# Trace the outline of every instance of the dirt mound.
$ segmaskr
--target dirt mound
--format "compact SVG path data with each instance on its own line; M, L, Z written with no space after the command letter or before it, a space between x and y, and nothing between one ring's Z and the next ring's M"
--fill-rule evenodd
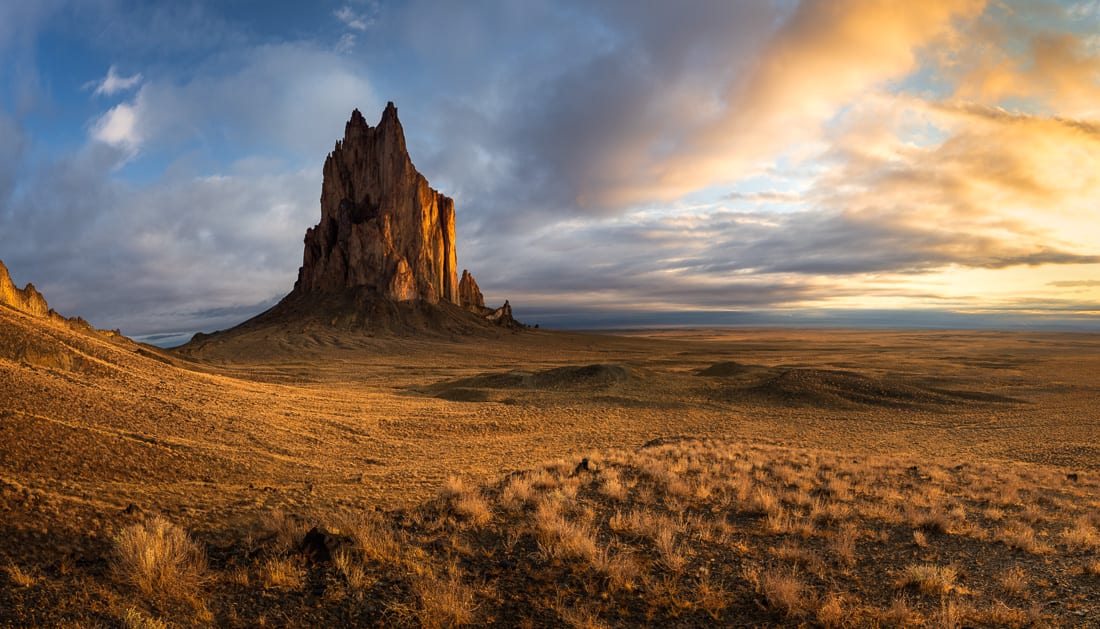
M700 371L699 375L724 379L726 384L718 390L717 397L723 401L750 401L790 407L808 407L826 409L844 409L862 407L910 408L932 408L987 403L1015 403L1015 399L990 393L927 387L895 377L870 376L851 371L809 368L772 368L722 361Z
M912 386L883 379L865 376L854 372L816 369L790 369L781 372L747 389L750 395L768 399L790 406L810 406L818 408L833 408L857 405L888 407L909 407L948 403L951 398Z
M581 366L565 366L532 373L519 371L485 373L470 377L440 382L417 391L452 401L486 401L494 397L486 390L605 390L617 384L631 381L636 376L627 368L619 365L599 364Z
M536 373L532 379L532 383L535 388L546 389L557 389L583 387L589 386L604 387L630 380L634 376L628 369L619 365L594 364L585 366L571 366L556 368Z
M708 377L717 377L721 378L741 376L759 373L767 368L755 365L748 365L736 362L720 362L712 365L697 372L698 375Z

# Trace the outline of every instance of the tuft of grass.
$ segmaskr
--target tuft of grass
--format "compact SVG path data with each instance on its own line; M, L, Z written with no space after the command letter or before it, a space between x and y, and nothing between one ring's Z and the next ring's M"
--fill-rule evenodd
M996 539L1011 548L1023 551L1032 554L1045 554L1051 552L1051 547L1038 539L1035 530L1026 524L1018 523L1003 528L996 534Z
M149 599L194 600L199 588L204 581L207 564L204 551L182 529L161 516L157 516L143 522L126 527L117 533L114 539L114 552L112 567L118 579L134 587Z
M894 599L889 607L881 614L881 618L888 626L899 627L915 627L924 624L924 618L915 610L914 610L906 597L899 597Z
M269 588L289 590L302 588L303 572L299 565L289 558L274 557L268 559L261 567L260 573L265 587Z
M730 605L730 593L720 584L714 582L709 575L703 574L699 579L695 586L696 594L695 604L712 618L717 621L724 610Z
M16 564L10 564L4 568L8 575L9 579L15 586L26 588L32 586L39 582L39 577L33 573L25 570Z
M782 612L789 618L800 617L806 614L808 610L808 587L792 570L772 568L764 571L759 577L760 589L770 607Z
M120 619L122 624L125 629L169 629L170 625L165 621L145 615L138 609L132 607L127 609L125 613Z
M848 566L853 566L857 563L856 552L856 542L859 536L859 532L857 528L848 524L829 536L829 546L833 553L839 561Z
M488 503L480 493L475 491L469 491L452 500L452 507L457 515L478 526L482 526L488 523L492 518L492 512Z
M333 557L333 564L337 571L344 577L349 589L357 591L363 591L367 590L379 580L375 577L369 576L363 565L354 558L353 555L345 550L339 550Z
M474 591L462 582L457 569L453 569L446 577L437 577L429 573L414 582L413 589L420 603L415 613L422 626L428 629L443 627L451 627L469 624L474 621L476 609Z
M915 587L924 593L944 595L956 588L957 571L951 566L938 566L930 564L911 564L902 570L898 578L898 587Z
M835 593L827 596L817 610L816 615L816 619L819 624L827 629L832 629L844 627L849 619L849 612L845 609L843 597Z
M299 547L310 526L300 518L290 516L280 510L275 510L264 515L261 525L267 536L272 539L275 550L280 553L288 552Z
M1100 532L1091 522L1089 516L1081 516L1076 519L1071 527L1066 529L1062 534L1062 540L1070 549L1091 550L1095 550L1100 549Z
M1004 592L1011 595L1019 596L1026 592L1028 584L1027 576L1023 569L1015 565L1012 569L1004 573L1000 578L1000 583Z

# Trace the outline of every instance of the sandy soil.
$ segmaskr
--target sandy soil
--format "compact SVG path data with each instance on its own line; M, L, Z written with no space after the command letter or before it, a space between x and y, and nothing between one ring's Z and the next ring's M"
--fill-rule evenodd
M490 482L548 460L598 449L627 449L670 436L714 437L749 443L815 448L844 453L932 456L944 462L998 461L1036 463L1089 476L1100 470L1100 335L1056 333L786 330L685 330L596 335L542 331L504 332L491 339L456 336L446 339L359 337L326 333L247 339L184 356L119 340L92 337L0 308L0 503L6 514L0 535L11 541L4 553L19 564L34 553L58 553L92 562L104 542L132 513L160 512L196 531L223 532L277 509L299 513L411 505L432 496L452 474L473 482Z

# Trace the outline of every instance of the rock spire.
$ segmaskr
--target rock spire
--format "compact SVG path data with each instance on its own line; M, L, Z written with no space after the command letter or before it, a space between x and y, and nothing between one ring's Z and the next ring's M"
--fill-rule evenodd
M459 284L459 291L460 305L464 308L480 313L485 307L485 303L483 295L475 279L469 271L464 269Z
M426 179L416 169L407 152L404 134L394 103L388 103L377 126L371 127L357 109L346 124L343 141L338 141L324 163L320 223L306 232L303 261L294 293L330 293L363 287L388 300L460 303L455 246L455 213L453 200L430 187Z

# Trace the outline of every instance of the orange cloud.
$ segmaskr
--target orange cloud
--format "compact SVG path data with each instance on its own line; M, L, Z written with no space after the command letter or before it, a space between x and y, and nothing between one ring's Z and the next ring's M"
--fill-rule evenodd
M639 146L631 146L632 155L610 160L591 177L581 194L595 202L617 205L656 200L670 200L706 185L739 178L763 161L769 160L796 144L809 142L820 137L822 124L836 114L838 110L883 83L905 77L918 67L918 50L951 31L959 20L970 20L982 12L985 0L929 0L903 3L878 0L807 0L785 21L748 71L724 89L721 100L726 106L709 111L703 118L686 121L690 128L678 136L675 148L639 158Z

